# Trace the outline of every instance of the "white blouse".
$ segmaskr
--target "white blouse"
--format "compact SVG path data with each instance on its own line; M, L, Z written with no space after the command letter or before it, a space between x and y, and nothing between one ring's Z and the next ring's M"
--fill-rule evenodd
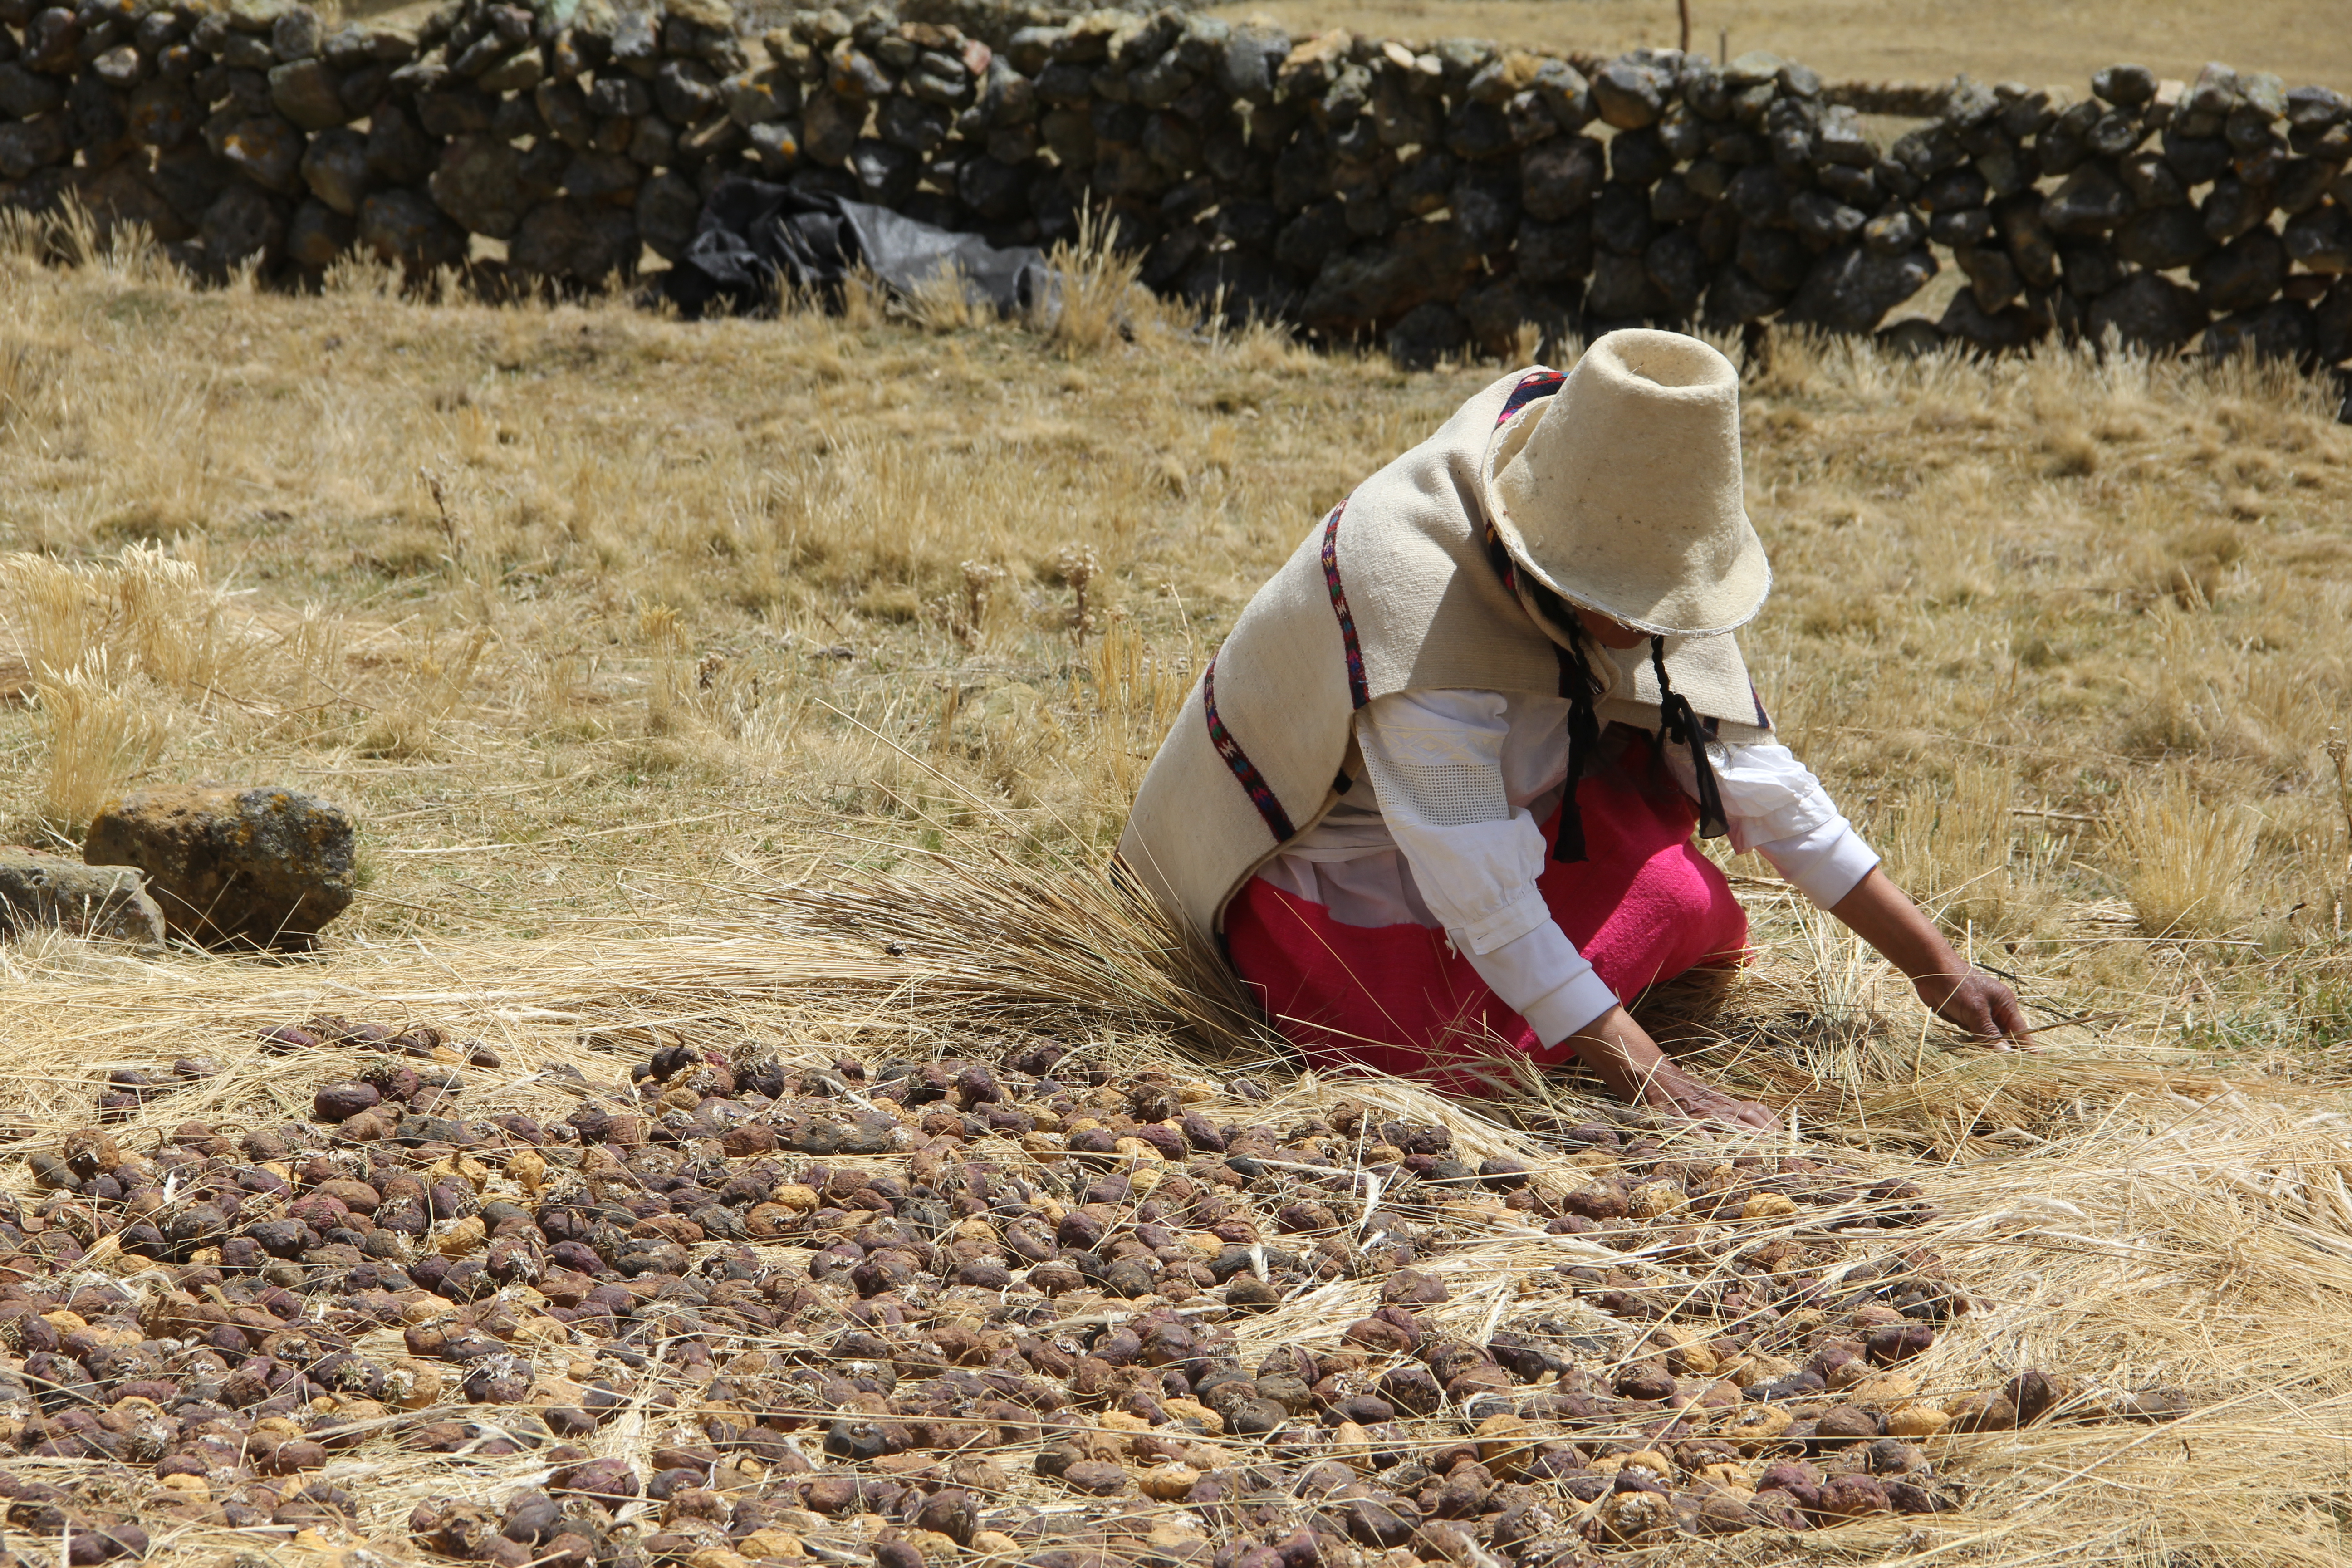
M1620 1004L1554 921L1536 884L1548 857L1539 826L1559 802L1567 773L1569 702L1557 697L1466 689L1418 689L1375 699L1358 715L1357 734L1373 798L1351 793L1258 873L1275 887L1324 907L1339 923L1371 927L1405 923L1441 929L1500 998L1525 1017L1544 1045L1558 1044ZM1759 853L1821 908L1840 901L1879 862L1811 774L1783 745L1709 745L1732 846ZM1668 744L1664 763L1686 794L1696 795L1695 771L1685 747Z

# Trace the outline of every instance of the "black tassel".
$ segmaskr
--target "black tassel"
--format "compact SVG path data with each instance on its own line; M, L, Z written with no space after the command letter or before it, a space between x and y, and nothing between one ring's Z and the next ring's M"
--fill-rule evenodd
M1552 860L1561 863L1580 863L1589 858L1578 795L1579 783L1598 754L1599 729L1595 710L1580 678L1571 689L1562 691L1571 703L1568 725L1569 751L1565 786ZM1563 688L1571 686L1568 666L1572 656L1564 649L1560 651Z
M1580 863L1589 857L1577 795L1578 783L1599 758L1600 731L1592 699L1598 687L1588 664L1588 636L1574 607L1537 582L1522 580L1496 530L1489 523L1484 536L1489 562L1507 587L1533 600L1541 616L1570 639L1571 646L1553 646L1559 668L1559 695L1570 701L1569 755L1559 830L1551 858L1559 863Z
M1652 637L1652 664L1659 688L1662 721L1659 741L1661 755L1669 741L1685 745L1693 761L1699 811L1698 836L1714 839L1727 835L1727 822L1720 800L1719 786L1707 754L1704 731L1687 699L1671 689L1664 660L1662 637Z

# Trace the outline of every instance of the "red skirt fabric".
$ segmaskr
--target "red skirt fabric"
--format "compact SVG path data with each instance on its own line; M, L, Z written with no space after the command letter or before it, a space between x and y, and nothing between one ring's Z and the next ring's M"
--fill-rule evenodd
M1322 907L1255 878L1234 898L1226 915L1228 956L1279 1031L1318 1068L1351 1066L1422 1079L1461 1093L1493 1085L1492 1070L1473 1064L1515 1055L1549 1066L1573 1056L1568 1046L1543 1047L1525 1020L1493 993L1466 959L1451 950L1444 931L1407 923L1376 928L1340 924ZM1747 952L1748 920L1723 875L1693 842L1696 810L1678 790L1646 791L1622 771L1581 780L1578 794L1590 856L1583 863L1548 861L1537 885L1565 933L1618 996L1627 998L1696 966L1736 964ZM1548 854L1559 828L1558 813L1542 828Z

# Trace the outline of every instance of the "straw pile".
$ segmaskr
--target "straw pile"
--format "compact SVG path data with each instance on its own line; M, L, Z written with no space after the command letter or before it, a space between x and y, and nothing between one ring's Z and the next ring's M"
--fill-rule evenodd
M2342 1114L2317 1090L2205 1081L2142 1057L2008 1061L1859 1053L1858 1079L1788 1082L1821 1018L1794 1011L1794 966L1767 970L1711 1004L1717 1032L1748 1042L1730 1073L1796 1093L1801 1127L1843 1100L1843 1142L1667 1131L1559 1090L1472 1108L1400 1085L1292 1076L1136 914L1089 883L1003 869L864 889L758 889L731 925L659 937L342 955L303 966L125 959L70 945L8 953L0 1033L16 1055L1 1312L9 1521L70 1563L247 1549L526 1563L929 1562L1549 1564L1638 1548L1657 1560L1816 1561L1822 1550L1991 1561L2333 1561L2344 1467L2352 1215Z

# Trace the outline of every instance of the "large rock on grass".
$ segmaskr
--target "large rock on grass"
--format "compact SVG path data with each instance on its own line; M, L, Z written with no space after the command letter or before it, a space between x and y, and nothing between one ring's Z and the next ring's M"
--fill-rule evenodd
M198 786L136 792L105 809L92 823L85 846L85 859L92 867L129 866L141 870L172 934L209 946L307 950L328 922L348 907L353 895L354 829L346 812L316 797L283 789Z
M138 869L122 865L87 865L17 848L0 848L0 932L14 936L44 928L149 945L162 944L167 924L155 900L147 893Z

